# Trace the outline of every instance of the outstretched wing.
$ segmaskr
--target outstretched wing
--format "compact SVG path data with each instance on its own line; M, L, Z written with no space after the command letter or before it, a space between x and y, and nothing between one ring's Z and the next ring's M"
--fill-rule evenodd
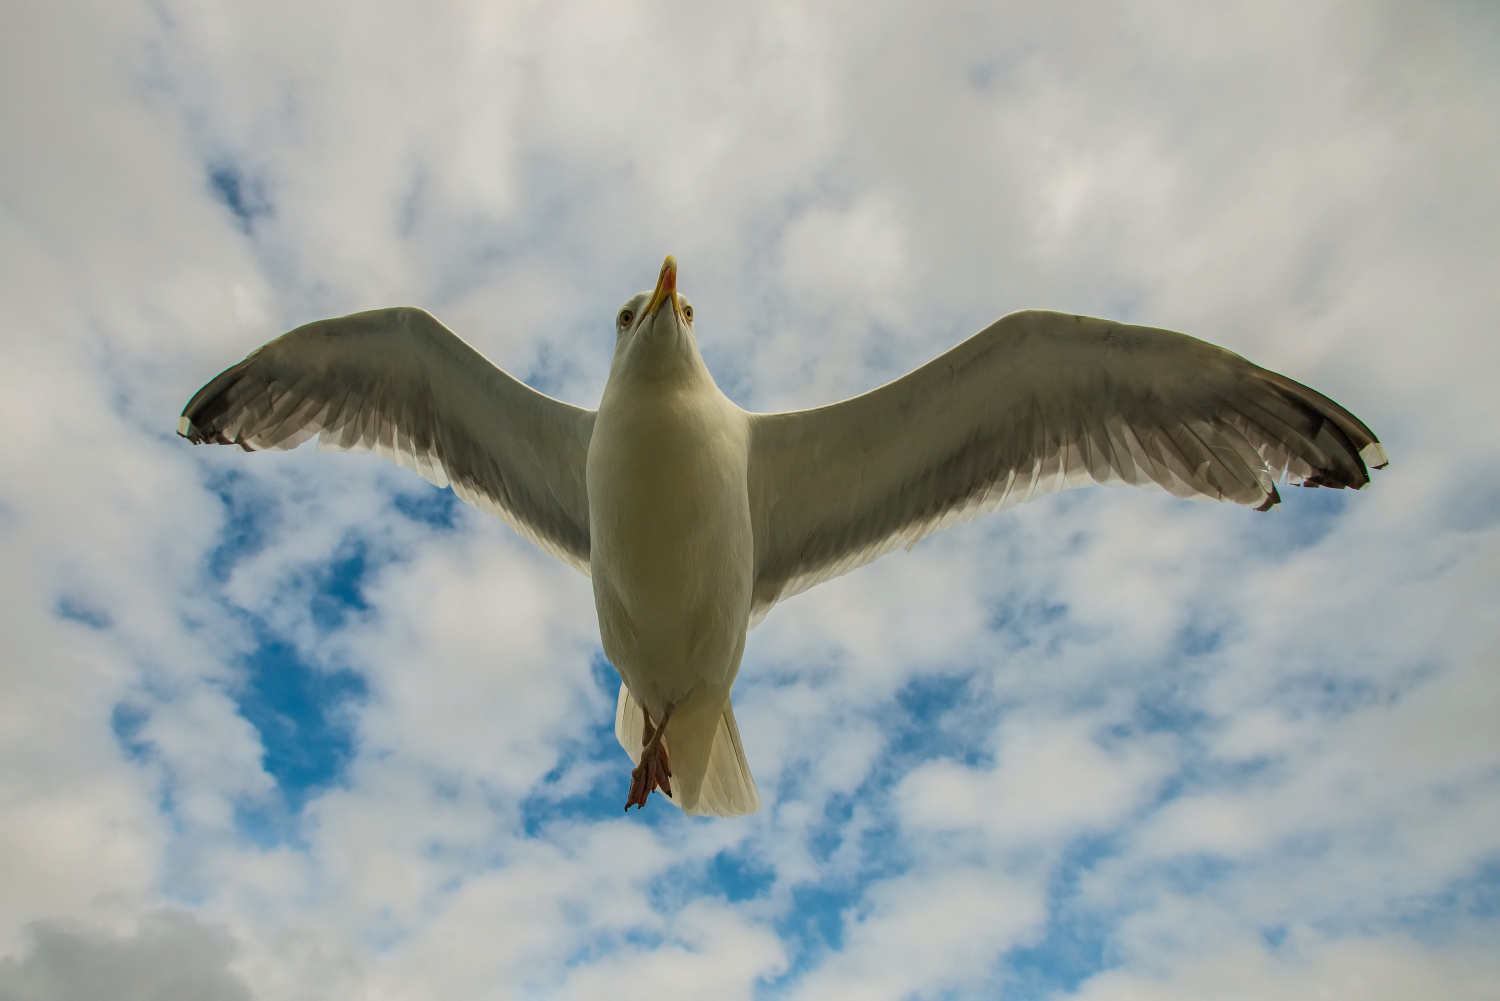
M1010 314L927 365L870 393L815 410L753 416L749 474L756 549L753 622L777 602L951 524L1015 505L1039 494L1095 481L1159 486L1178 496L1230 501L1265 510L1278 503L1277 480L1308 486L1361 488L1387 459L1373 432L1347 410L1307 387L1252 364L1234 353L1176 332L1040 310Z
M306 324L266 344L204 386L187 404L177 432L195 443L236 444L247 450L291 449L318 434L320 448L375 452L418 472L437 486L451 486L459 497L500 517L539 546L588 574L590 547L585 462L595 414L545 396L504 373L424 310L400 306Z

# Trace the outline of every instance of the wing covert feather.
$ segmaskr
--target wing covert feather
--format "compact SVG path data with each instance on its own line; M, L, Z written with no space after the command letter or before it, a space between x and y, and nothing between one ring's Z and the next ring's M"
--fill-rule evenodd
M247 450L292 449L317 435L320 449L374 452L415 471L438 486L450 486L460 498L500 517L537 545L587 574L590 548L585 462L595 414L541 394L503 372L424 310L397 306L307 324L267 343L205 385L185 407L177 432L195 443L236 444Z
M1012 313L930 363L883 387L831 406L791 413L752 415L750 479L756 553L753 621L758 621L775 602L859 566L948 525L1027 501L1040 494L1095 482L1158 486L1177 496L1239 503L1265 511L1280 501L1276 482L1357 489L1369 481L1367 465L1384 466L1385 453L1369 427L1327 397L1217 346L1171 331L1046 311Z

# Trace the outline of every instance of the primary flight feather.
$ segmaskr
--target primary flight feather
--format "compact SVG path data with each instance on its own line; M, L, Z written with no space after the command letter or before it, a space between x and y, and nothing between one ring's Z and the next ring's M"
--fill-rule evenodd
M549 398L505 374L422 309L392 307L304 325L266 344L204 386L184 409L177 431L195 443L237 444L248 450L290 449L317 435L320 447L381 453L501 518L539 546L592 578L603 649L622 678L615 733L635 763L626 809L659 790L689 814L742 815L760 807L729 700L748 632L775 603L955 523L1059 489L1097 481L1156 485L1178 496L1225 500L1265 511L1279 501L1277 483L1359 489L1387 459L1377 437L1359 419L1323 395L1211 344L1171 331L1046 311L1014 312L921 368L869 393L822 408L779 414L747 414L720 392L697 350L692 305L676 290L677 262L667 257L654 290L633 296L616 315L616 351L599 409L589 411Z

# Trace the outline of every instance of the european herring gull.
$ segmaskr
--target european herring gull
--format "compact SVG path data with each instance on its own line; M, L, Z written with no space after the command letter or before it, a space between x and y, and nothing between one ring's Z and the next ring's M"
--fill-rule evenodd
M1235 502L1263 512L1280 502L1277 484L1359 489L1388 460L1368 426L1328 397L1223 349L1181 333L1049 311L1013 312L926 365L878 389L830 406L790 413L747 414L721 393L698 352L692 304L677 291L677 262L668 256L654 290L633 296L615 315L615 356L597 412L554 400L507 375L422 309L398 306L311 323L274 339L208 383L186 405L177 432L195 443L237 444L246 450L291 449L317 434L320 448L377 452L501 518L534 543L592 578L603 649L621 678L615 734L635 764L626 809L659 790L689 815L743 816L761 805L729 702L748 632L776 603L947 526L1063 488L1109 482L1158 486L1177 496Z

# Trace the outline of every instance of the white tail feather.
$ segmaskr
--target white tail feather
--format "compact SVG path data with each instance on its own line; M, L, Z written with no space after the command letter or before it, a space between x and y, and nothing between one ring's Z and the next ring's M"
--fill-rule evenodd
M761 804L757 788L745 757L732 707L726 700L714 735L701 785L695 802L687 805L676 796L667 797L688 815L739 816L756 812ZM645 713L622 684L618 701L615 728L617 739L635 764L639 764L645 728ZM690 763L680 761L677 767L685 772Z
M690 815L703 814L724 817L740 816L758 811L761 804L757 788L745 757L732 707L726 700L714 738L707 768L696 805L684 811Z
M644 741L644 712L635 701L624 684L621 684L618 698L615 728L617 739L630 758L633 764L639 764Z

